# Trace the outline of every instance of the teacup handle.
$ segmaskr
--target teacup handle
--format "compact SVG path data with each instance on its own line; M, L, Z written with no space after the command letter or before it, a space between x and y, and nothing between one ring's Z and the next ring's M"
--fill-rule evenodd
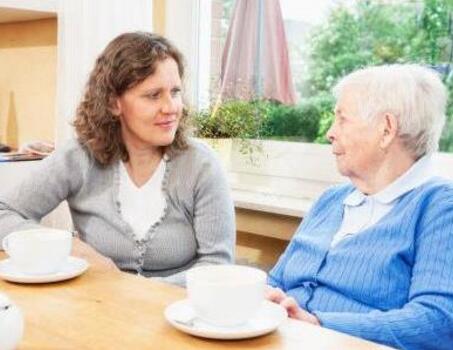
M8 240L9 236L7 236L3 238L2 243L3 250L9 255L8 248L9 250Z

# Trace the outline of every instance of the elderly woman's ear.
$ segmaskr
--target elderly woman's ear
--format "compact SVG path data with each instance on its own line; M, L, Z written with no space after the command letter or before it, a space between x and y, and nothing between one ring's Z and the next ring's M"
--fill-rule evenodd
M398 122L396 116L391 113L385 113L381 119L378 127L381 135L381 138L379 146L383 151L387 151L392 144L395 140L398 134Z

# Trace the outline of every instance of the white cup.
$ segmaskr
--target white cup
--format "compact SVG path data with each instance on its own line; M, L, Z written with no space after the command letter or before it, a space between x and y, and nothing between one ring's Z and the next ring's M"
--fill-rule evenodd
M214 325L228 327L242 324L253 317L262 305L264 297L267 275L264 271L251 267L235 265L210 265L208 266L197 267L188 271L186 277L187 294L191 304L198 317Z
M47 228L37 229L13 232L3 239L2 244L3 248L9 257L13 266L23 273L27 274L38 275L54 273L65 263L70 254L72 245L72 236L70 232L66 231Z

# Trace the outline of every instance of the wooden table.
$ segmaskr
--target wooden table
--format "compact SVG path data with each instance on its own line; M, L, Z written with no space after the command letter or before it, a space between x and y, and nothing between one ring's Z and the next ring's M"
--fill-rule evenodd
M95 266L91 266L85 274L73 280L51 284L33 285L14 284L0 280L0 291L8 294L21 309L25 318L25 334L19 346L19 350L110 349L160 349L165 350L194 349L198 350L209 349L338 349L358 350L385 349L385 347L326 329L293 320L288 320L274 333L254 339L230 341L219 341L197 338L178 331L167 323L163 315L165 307L175 301L185 297L185 290L177 287L153 281L140 277ZM4 254L0 252L0 259L5 258Z

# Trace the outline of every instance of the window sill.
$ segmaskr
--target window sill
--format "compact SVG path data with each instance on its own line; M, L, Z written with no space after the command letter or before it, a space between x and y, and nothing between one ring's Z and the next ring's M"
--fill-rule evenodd
M302 218L308 211L313 203L313 201L309 199L304 199L272 194L254 192L252 191L238 190L234 189L232 192L234 203L236 208L244 209L274 214L289 216L298 218Z

